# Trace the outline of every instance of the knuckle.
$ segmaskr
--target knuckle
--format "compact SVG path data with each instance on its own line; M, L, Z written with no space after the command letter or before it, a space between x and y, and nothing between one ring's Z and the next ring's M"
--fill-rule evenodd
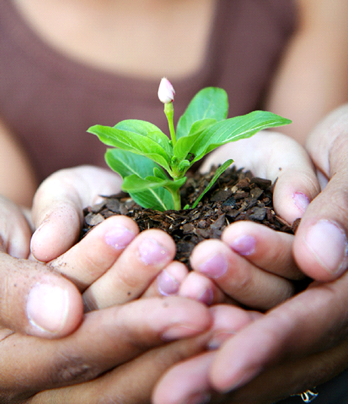
M96 366L89 363L85 361L85 359L78 355L71 355L61 354L59 358L56 362L51 370L51 381L52 385L65 385L67 384L85 382L95 378L101 373L101 370Z

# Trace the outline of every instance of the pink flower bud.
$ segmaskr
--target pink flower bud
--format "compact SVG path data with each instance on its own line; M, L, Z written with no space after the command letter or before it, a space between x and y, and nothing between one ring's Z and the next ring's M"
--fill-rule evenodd
M158 97L161 102L165 104L170 103L174 100L175 91L172 85L167 78L162 78L162 79L159 86L158 93Z

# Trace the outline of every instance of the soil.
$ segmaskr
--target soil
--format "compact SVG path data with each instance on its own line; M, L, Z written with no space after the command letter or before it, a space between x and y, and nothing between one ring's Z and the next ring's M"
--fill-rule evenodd
M195 209L189 209L177 211L172 210L161 212L142 208L138 205L124 193L116 195L105 196L102 203L84 209L84 222L81 237L85 235L95 226L112 215L125 215L131 217L138 224L140 231L152 228L162 229L172 236L177 245L177 252L176 259L189 266L189 257L194 246L204 239L219 238L225 227L234 222L242 220L250 220L267 226L275 230L294 234L298 224L298 220L291 224L287 223L274 212L272 201L273 189L274 185L270 180L254 177L250 171L246 171L232 167L224 172L213 187L204 197ZM188 180L181 190L182 206L187 204L191 206L210 181L214 175L216 168L213 168L211 172L204 175L197 173L188 175Z

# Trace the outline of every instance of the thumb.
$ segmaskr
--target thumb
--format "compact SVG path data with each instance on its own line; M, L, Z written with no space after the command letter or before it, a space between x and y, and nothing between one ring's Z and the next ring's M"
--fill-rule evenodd
M53 174L44 181L40 186L34 198L32 212L33 223L36 229L31 241L31 251L33 255L37 260L47 262L56 258L68 250L78 239L81 230L82 214L84 208L97 202L101 195L109 195L119 192L121 188L121 180L119 176L109 170L90 166L80 166L75 168L61 170Z
M299 266L308 276L320 281L329 281L338 277L347 270L348 262L348 242L347 238L348 224L348 104L332 112L309 136L306 147L318 171L327 179L328 183L322 191L310 204L304 215L298 228L293 246L294 256Z
M0 251L0 325L15 331L46 338L56 338L66 336L75 330L82 320L83 312L83 307L81 295L73 284L64 278L50 271L42 264L32 261L14 258Z

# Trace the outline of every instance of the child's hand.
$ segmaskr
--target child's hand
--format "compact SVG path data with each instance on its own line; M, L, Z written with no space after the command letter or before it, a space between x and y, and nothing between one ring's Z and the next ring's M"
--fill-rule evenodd
M124 216L113 216L98 225L87 236L74 246L80 231L81 214L83 207L94 203L99 194L106 195L118 192L120 188L120 181L117 175L98 168L85 166L57 172L43 183L36 194L33 207L34 224L38 227L32 238L31 250L34 257L41 261L48 262L50 267L72 281L83 294L86 311L124 303L142 296L146 290L145 297L174 294L179 290L180 281L187 275L187 268L182 264L172 261L175 255L175 244L170 236L159 230L150 230L139 233L138 227L134 221ZM166 267L166 272L160 273Z
M298 269L292 255L292 244L295 236L275 231L256 222L244 221L232 224L224 231L221 240L208 240L195 247L191 257L191 265L195 271L184 280L180 288L180 295L197 299L209 303L224 302L228 298L247 306L263 310L270 309L295 293L295 281L305 277ZM319 185L312 165L304 149L293 140L285 136L271 132L261 132L252 138L227 145L211 155L202 168L207 169L209 164L216 164L230 157L234 157L236 165L251 170L255 176L267 178L273 181L277 180L274 190L274 205L278 214L289 223L302 216L307 206L319 191Z

